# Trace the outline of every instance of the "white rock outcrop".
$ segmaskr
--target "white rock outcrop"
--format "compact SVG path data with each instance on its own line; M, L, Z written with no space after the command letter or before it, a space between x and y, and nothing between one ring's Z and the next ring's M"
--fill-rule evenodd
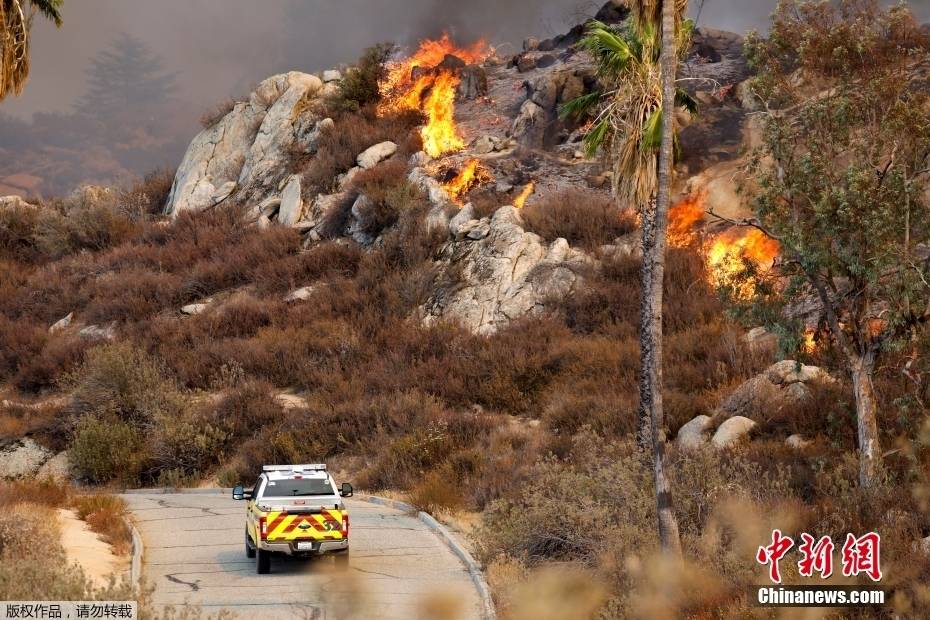
M362 169L370 169L394 155L397 151L398 147L394 142L386 141L370 147L357 156L357 164Z
M269 195L287 173L289 160L294 149L312 150L317 126L320 121L311 106L304 105L307 99L313 100L322 88L322 81L316 76L298 72L275 75L263 81L251 95L247 102L240 103L219 122L203 131L193 140L177 172L165 210L166 215L176 216L185 211L198 211L212 207L228 199L260 201Z
M0 479L18 479L33 476L45 462L52 458L53 453L28 437L5 444L0 450Z
M195 303L186 305L181 308L181 313L185 315L191 316L195 316L201 314L206 311L209 307L209 303Z
M818 367L804 365L792 360L785 360L770 366L767 370L739 386L719 407L719 412L726 417L739 416L760 420L783 407L794 406L810 397L810 389L808 385L813 382L832 382L833 380L827 372Z
M454 239L443 248L438 265L441 271L454 276L454 281L439 289L423 308L425 323L429 324L444 320L453 320L477 333L490 334L511 321L543 310L547 301L566 296L574 289L590 259L582 253L571 249L565 239L558 239L548 245L537 235L524 230L519 212L512 206L501 207L491 218L463 220L471 216L466 212L449 222L455 230Z
M300 221L303 211L303 207L301 177L298 175L292 175L288 181L282 194L277 219L278 223L284 226L292 227Z
M13 195L7 196L0 197L0 209L35 208L35 205L33 205L17 195Z
M53 334L66 329L71 325L74 317L74 312L70 312L69 314L62 318L49 327L49 333Z
M706 415L699 415L679 429L676 438L676 445L683 450L696 450L704 446L708 440L707 432L712 424L712 418Z
M756 422L741 416L735 416L723 422L717 429L711 440L711 444L718 449L730 448L738 444L745 439L756 425Z

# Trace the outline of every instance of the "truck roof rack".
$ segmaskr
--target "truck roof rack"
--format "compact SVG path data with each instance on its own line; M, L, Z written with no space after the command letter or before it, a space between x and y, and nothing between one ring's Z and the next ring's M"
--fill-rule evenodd
M299 465L264 465L262 469L263 472L278 472L285 471L289 472L324 471L328 470L326 464L303 464Z

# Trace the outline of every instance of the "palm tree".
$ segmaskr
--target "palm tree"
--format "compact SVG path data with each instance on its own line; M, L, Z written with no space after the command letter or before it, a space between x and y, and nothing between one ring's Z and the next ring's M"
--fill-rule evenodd
M668 213L670 202L672 169L674 161L676 76L679 62L678 28L687 5L687 0L663 0L662 5L662 35L661 60L663 115L658 176L658 188L653 215L643 218L643 251L641 319L640 337L641 349L640 416L648 415L652 440L659 534L662 547L669 555L682 556L678 524L673 507L671 489L665 470L664 461L665 438L662 392L663 385L662 328L664 271L667 243Z
M563 114L579 115L598 106L594 121L584 140L591 155L602 147L613 162L614 190L620 200L640 207L643 247L641 322L641 370L640 379L639 442L644 451L651 445L656 493L659 537L664 551L676 557L681 555L679 531L673 508L671 488L665 471L664 456L665 443L662 392L662 318L663 286L671 176L675 149L675 107L679 104L694 110L694 102L675 85L680 50L685 50L691 34L691 23L683 21L687 0L642 0L630 3L634 14L632 24L619 31L597 21L590 23L583 45L593 55L604 92L584 96L564 106Z
M10 93L17 95L21 93L29 74L29 38L32 19L37 11L60 27L62 21L60 10L64 0L0 0L0 102Z

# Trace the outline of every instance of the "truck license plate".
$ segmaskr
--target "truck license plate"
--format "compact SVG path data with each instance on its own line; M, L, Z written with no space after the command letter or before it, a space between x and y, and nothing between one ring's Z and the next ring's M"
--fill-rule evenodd
M297 542L297 551L308 551L313 550L313 542Z

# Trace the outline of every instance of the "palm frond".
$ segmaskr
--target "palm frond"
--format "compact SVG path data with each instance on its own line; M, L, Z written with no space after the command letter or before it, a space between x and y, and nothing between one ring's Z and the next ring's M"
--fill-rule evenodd
M586 153L589 157L595 155L600 147L605 143L610 128L609 119L603 117L600 121L596 122L583 138L583 143Z
M22 90L29 72L29 22L20 0L0 0L0 101L10 94L18 95Z
M657 149L661 146L663 113L661 107L656 107L651 114L643 127L642 136L640 142L640 148L644 150L653 150Z
M587 50L596 61L599 75L618 75L623 71L634 56L634 51L627 40L621 34L610 27L598 21L593 21L589 23L587 32L581 43L581 47Z
M685 109L692 114L697 114L699 105L696 99L695 99L681 88L677 88L675 101L677 106Z
M63 5L64 0L30 0L31 5L57 26L60 27L62 23L61 8Z
M595 91L578 97L562 104L559 108L559 115L561 119L569 118L578 119L582 118L591 110L595 107L600 100L601 96L600 92Z

